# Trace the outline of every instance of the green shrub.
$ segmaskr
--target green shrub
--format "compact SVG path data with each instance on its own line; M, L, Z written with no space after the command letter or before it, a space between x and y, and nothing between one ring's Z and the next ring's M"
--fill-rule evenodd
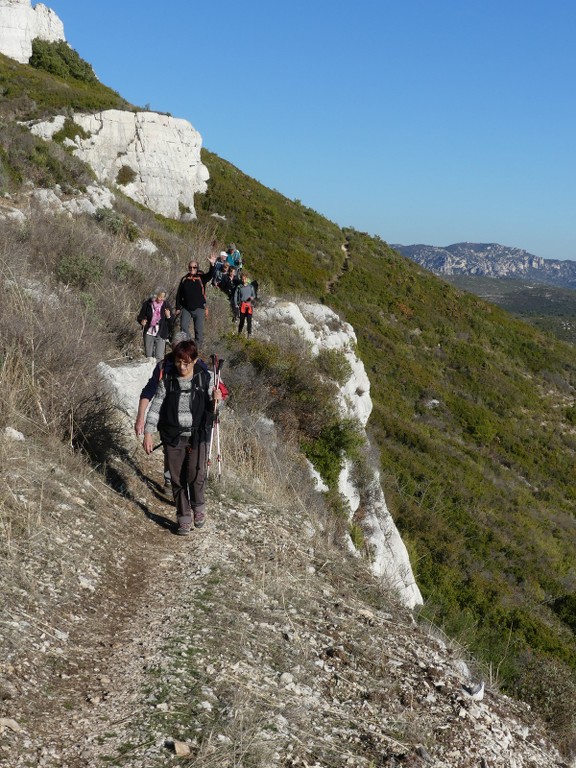
M98 208L95 214L96 221L105 229L111 233L117 235L122 232L124 225L124 219L121 214L120 214L113 209L105 208Z
M354 546L357 551L361 551L365 548L366 544L363 530L360 524L355 522L351 522L349 526L349 534L352 542Z
M86 139L90 137L90 133L88 132L76 123L70 118L66 118L63 127L52 135L52 140L58 143L62 143L67 139L73 140L78 136L83 139Z
M126 165L122 165L117 174L116 179L116 183L120 186L125 186L133 182L137 177L136 173L130 166Z
M357 449L364 443L357 423L350 419L346 420L335 420L322 427L319 435L313 440L304 439L301 444L305 454L319 473L326 484L331 488L336 488L344 458L353 458Z
M341 386L349 379L352 373L352 368L344 352L338 349L321 349L317 357L318 366L323 373Z
M101 261L96 260L94 256L89 257L81 253L64 255L61 259L57 267L56 273L59 280L67 285L72 285L81 290L85 290L90 285L98 282L103 272L103 265Z
M97 83L98 80L90 64L85 61L64 41L50 42L37 38L32 41L32 55L29 61L30 66L65 79L71 78L86 83Z

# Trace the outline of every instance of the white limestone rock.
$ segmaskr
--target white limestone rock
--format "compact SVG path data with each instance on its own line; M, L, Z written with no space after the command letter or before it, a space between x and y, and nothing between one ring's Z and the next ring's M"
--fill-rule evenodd
M3 430L3 434L6 439L17 442L20 442L26 440L23 434L17 430L11 427L5 427Z
M158 213L170 218L188 220L195 219L194 194L206 192L210 172L201 161L201 136L188 121L152 112L129 112L121 110L107 110L93 115L77 113L73 116L73 121L89 134L87 139L77 135L71 144L74 154L90 165L101 183L118 184L118 173L123 169L133 178L119 186L128 197ZM47 141L64 125L64 116L59 116L50 120L29 125L31 132Z
M21 225L26 222L26 217L24 213L19 209L15 208L0 208L0 220L7 221L11 221Z
M351 325L341 320L334 311L323 305L304 302L299 305L271 297L267 305L258 309L254 324L261 332L279 322L290 326L309 342L313 356L318 355L321 349L336 349L344 354L350 365L351 373L347 381L340 387L339 400L342 414L357 421L364 430L371 412L370 383L363 364L356 354L356 336ZM362 528L365 538L372 551L372 569L375 574L397 591L402 603L410 608L423 604L423 600L413 574L407 550L387 507L378 468L371 467L372 477L364 491ZM348 502L351 518L360 506L360 493L353 480L351 463L345 460L341 470L338 483L339 494ZM365 442L369 444L365 430L363 434Z
M40 3L33 7L30 0L0 0L0 52L18 62L27 64L32 54L32 42L36 37L50 42L65 41L63 23L53 10Z
M29 194L30 198L42 211L56 215L64 214L70 217L81 214L94 216L99 208L112 208L115 200L113 193L107 188L100 185L90 185L84 193L78 192L72 196L65 196L57 185L54 189L33 188Z
M98 366L98 373L106 384L118 410L123 413L131 420L135 420L141 391L151 375L157 362L153 357L142 362L118 367L113 367L101 361Z

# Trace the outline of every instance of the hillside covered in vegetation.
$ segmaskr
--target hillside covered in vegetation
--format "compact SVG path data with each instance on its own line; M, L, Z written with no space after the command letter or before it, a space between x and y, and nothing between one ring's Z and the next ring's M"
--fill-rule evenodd
M532 328L497 307L436 278L388 247L381 239L352 230L341 230L318 214L263 187L215 155L203 153L211 174L210 192L199 202L205 212L226 216L218 234L225 240L234 236L258 278L264 274L278 292L306 293L336 309L356 329L360 354L370 375L375 409L369 425L381 454L385 493L409 550L417 579L426 599L424 613L481 656L510 690L530 696L530 679L538 669L543 689L576 678L576 561L574 555L576 530L573 474L576 444L576 349Z

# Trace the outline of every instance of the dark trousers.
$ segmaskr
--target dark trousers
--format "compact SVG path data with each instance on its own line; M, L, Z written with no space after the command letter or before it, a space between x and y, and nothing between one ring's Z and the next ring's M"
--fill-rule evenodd
M252 312L240 312L240 320L238 328L238 333L241 334L243 329L245 321L246 323L248 336L250 336L252 331Z
M207 444L203 442L198 443L195 447L191 447L188 438L182 437L176 446L164 445L166 461L171 477L173 495L176 505L177 523L182 524L192 524L194 511L205 512L205 491L207 448Z

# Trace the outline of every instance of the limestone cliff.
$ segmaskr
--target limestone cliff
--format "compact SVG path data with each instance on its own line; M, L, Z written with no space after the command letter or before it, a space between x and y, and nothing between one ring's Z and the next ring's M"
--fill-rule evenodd
M94 114L74 114L73 121L79 128L77 135L65 141L76 155L91 166L100 182L118 185L128 197L167 217L187 220L195 218L194 195L206 191L209 174L200 157L202 140L200 135L188 121L153 112L131 112L119 110L108 110ZM31 125L31 132L47 140L63 127L65 119L62 115L49 120Z
M256 324L261 332L283 322L295 329L310 343L312 354L317 356L321 349L338 349L346 358L350 367L350 375L340 388L339 399L340 412L346 417L354 419L365 429L372 407L369 380L362 362L355 353L356 335L351 325L343 321L329 308L323 305L307 302L297 305L292 302L271 298L265 307L258 308ZM377 467L370 466L371 475L364 488L359 489L353 479L353 468L350 462L345 461L339 476L339 491L349 504L351 519L361 511L361 525L366 542L371 552L371 565L373 573L395 589L404 605L410 608L423 604L423 600L414 576L406 547L387 507ZM368 439L364 431L366 443Z
M43 4L38 4L33 8L29 0L0 0L0 52L22 63L28 63L32 52L32 41L36 38L52 42L65 40L63 23L55 13Z

